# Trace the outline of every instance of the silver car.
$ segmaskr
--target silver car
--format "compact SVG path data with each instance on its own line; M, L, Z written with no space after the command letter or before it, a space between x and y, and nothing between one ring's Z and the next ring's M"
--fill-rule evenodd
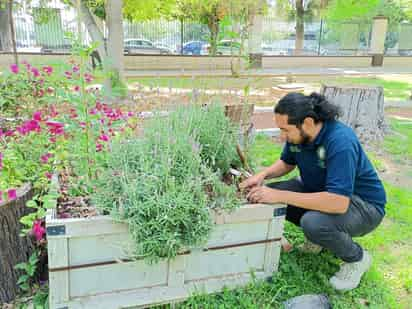
M155 46L151 41L143 39L128 39L124 40L124 52L127 54L170 54L169 50L165 48Z

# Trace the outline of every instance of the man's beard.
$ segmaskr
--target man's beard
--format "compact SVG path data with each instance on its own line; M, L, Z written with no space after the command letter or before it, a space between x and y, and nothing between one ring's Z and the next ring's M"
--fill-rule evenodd
M306 134L302 128L300 127L298 127L298 128L300 132L301 140L301 144L305 145L310 143L310 136Z

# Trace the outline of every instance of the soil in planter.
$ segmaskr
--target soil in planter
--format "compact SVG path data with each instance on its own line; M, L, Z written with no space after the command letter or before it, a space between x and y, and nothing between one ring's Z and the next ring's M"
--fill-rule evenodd
M60 191L60 195L58 201L57 210L57 214L58 218L85 218L95 216L98 214L95 208L90 204L90 200L88 196L70 196L69 191L70 179L74 179L72 175L70 175L68 171L64 171L66 172L61 173L59 177Z

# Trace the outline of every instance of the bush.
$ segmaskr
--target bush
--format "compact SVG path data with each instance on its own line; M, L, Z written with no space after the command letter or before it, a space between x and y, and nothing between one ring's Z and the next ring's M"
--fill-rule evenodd
M119 220L128 223L131 234L136 246L131 254L138 258L143 257L152 262L162 258L172 258L187 247L200 245L208 238L212 225L209 215L209 208L219 208L232 209L240 205L235 186L229 186L221 181L223 175L227 174L230 167L236 167L240 164L236 153L237 131L225 116L222 105L212 105L206 108L192 106L181 108L173 112L166 118L157 117L144 127L144 137L116 143L108 157L108 168L96 184L96 191L92 198L93 203Z

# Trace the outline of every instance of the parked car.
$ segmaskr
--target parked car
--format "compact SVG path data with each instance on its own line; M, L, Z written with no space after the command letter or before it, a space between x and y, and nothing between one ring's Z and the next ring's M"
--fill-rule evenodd
M139 39L131 38L133 39L128 39L124 40L124 53L129 54L170 54L170 50L169 50L165 48L155 46L151 41L144 39Z
M183 44L183 48L182 53L185 55L199 55L203 54L202 52L206 43L202 41L190 41Z
M176 50L171 47L167 44L163 42L159 41L155 42L154 41L154 45L157 47L167 51L170 54L175 54L176 52Z
M227 40L222 40L217 43L217 50L216 54L219 55L229 55L233 54L234 55L238 55L241 48L241 44L238 42L233 40L229 40L225 39Z

